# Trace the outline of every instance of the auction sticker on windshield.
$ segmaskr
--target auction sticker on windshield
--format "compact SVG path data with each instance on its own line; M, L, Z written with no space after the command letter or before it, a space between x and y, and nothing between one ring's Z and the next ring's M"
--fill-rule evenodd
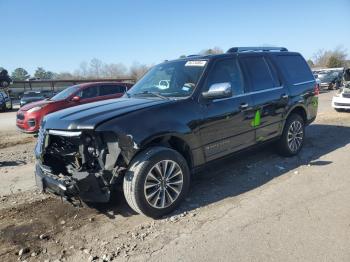
M185 65L186 66L194 66L203 67L205 66L207 61L199 60L195 60L197 61L187 61Z

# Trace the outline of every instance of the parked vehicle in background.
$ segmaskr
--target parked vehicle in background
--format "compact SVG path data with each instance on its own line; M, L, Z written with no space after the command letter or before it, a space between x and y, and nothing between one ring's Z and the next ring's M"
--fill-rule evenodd
M332 107L338 112L346 110L350 110L350 69L346 69L344 73L344 88L340 90L339 91L333 98L332 101Z
M7 87L12 83L12 79L9 77L8 72L8 71L4 69L0 71L0 88L3 87L1 88L5 88Z
M52 91L27 91L25 92L24 92L20 100L20 107L21 107L27 104L38 101L51 98L54 94L54 92Z
M336 68L334 69L326 69L320 70L315 73L315 76L318 82L321 89L326 89L330 90L335 89L339 89L342 85L342 81L344 70L344 68Z
M39 130L41 122L44 116L48 114L65 108L72 107L87 103L121 97L132 85L127 83L107 82L95 82L93 83L86 83L72 86L65 89L51 98L31 103L20 108L17 114L16 126L23 132L30 133L35 133Z
M305 138L305 126L312 122L316 117L318 105L318 89L313 75L306 61L299 53L290 52L285 48L249 47L247 48L231 48L226 54L189 57L172 61L167 61L152 68L123 98L102 102L97 102L59 111L44 118L36 146L36 179L38 187L71 200L77 197L87 202L106 202L110 200L111 193L119 184L123 184L124 195L130 207L137 212L152 217L160 217L172 211L181 203L189 189L191 174L200 169L210 162L251 147L272 141L276 142L279 152L285 156L293 156L298 154L302 148Z
M11 98L10 97L7 92L3 91L0 91L0 109L1 111L12 110L13 107Z

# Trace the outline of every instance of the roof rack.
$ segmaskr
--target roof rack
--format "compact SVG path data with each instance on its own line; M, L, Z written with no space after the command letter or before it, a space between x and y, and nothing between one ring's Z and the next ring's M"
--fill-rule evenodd
M231 53L248 52L254 52L261 51L259 52L270 51L288 51L288 49L284 47L233 47L228 50L227 53Z

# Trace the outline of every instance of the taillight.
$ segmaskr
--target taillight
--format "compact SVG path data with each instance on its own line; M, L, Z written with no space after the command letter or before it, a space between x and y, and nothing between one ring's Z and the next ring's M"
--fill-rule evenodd
M315 96L318 96L320 92L320 89L318 84L315 84L314 91Z

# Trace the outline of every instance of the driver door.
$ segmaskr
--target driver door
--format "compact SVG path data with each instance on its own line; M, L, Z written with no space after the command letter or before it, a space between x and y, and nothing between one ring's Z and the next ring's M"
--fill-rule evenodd
M201 104L203 119L199 132L205 156L207 161L213 160L242 149L255 143L255 136L254 129L251 125L251 122L254 117L254 113L251 107L252 103L252 99L250 95L245 93L245 88L242 73L238 61L234 58L228 58L217 60L209 73L203 91L207 91L211 85L219 83L231 83L232 93L232 97L212 100L206 100L202 99Z

